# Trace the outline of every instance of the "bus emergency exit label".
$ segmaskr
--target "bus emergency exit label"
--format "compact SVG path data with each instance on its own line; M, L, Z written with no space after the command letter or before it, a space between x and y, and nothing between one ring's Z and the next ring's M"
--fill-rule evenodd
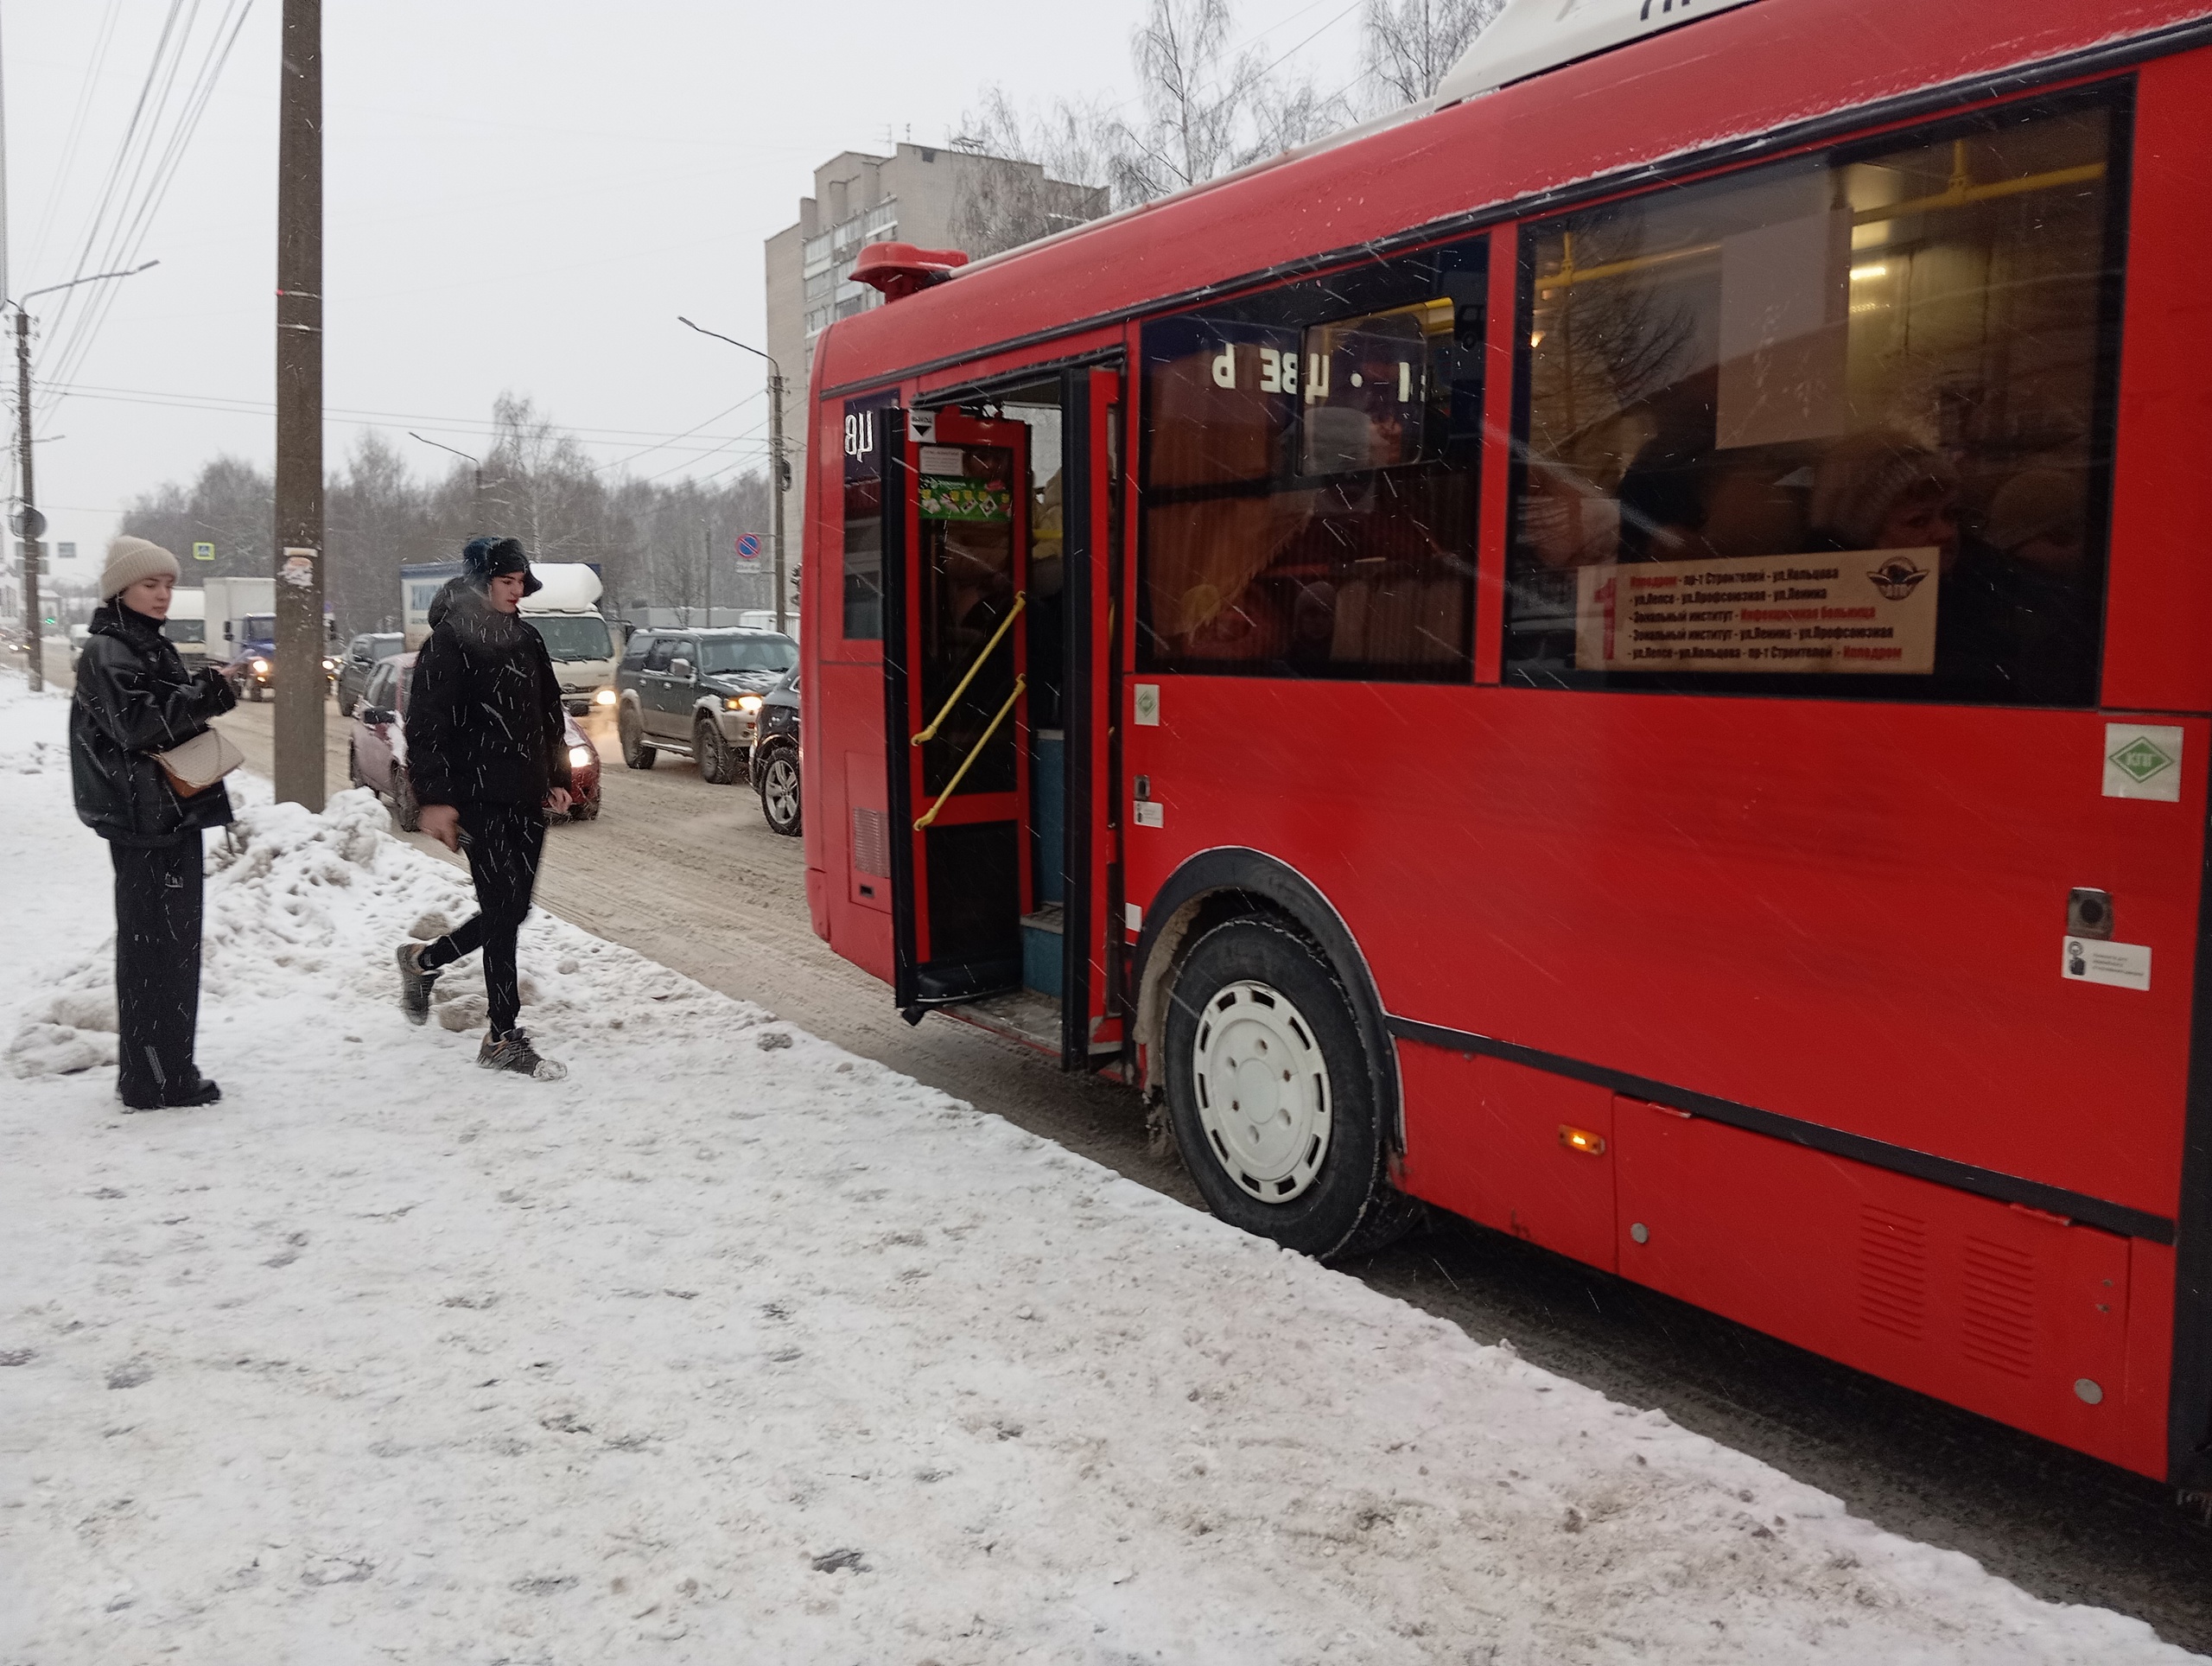
M1934 549L1610 564L1578 571L1577 667L1584 671L1929 674L1935 668L1939 552Z

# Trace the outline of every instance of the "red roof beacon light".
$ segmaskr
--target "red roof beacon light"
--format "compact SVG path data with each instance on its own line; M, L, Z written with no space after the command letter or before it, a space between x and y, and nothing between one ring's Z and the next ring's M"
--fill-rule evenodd
M852 281L877 288L887 301L897 301L945 280L957 269L968 264L969 255L958 250L925 250L904 242L888 241L866 245L859 253L852 275Z

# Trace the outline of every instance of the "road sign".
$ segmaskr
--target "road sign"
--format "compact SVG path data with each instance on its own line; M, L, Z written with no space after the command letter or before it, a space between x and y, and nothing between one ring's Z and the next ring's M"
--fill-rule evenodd
M203 562L213 562L215 558L215 545L211 542L195 542L192 546L192 553L194 560Z
M758 563L761 550L761 541L758 535L748 532L738 537L735 542L735 553L740 563L747 564Z
M42 512L34 507L18 508L10 518L10 529L22 537L35 541L42 537L47 528L47 521Z
M76 557L77 547L73 542L62 542L56 544L55 549L57 558L63 560L73 560Z

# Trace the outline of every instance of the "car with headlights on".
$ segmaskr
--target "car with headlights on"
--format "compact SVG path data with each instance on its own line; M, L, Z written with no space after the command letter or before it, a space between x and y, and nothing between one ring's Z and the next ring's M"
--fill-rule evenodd
M386 801L403 830L417 831L420 809L407 768L404 715L416 653L409 652L383 660L373 668L353 715L348 742L348 777L352 785L369 787ZM601 769L596 748L571 716L563 713L564 739L570 766L572 805L563 819L578 822L596 819L601 807Z
M651 769L662 749L694 757L707 782L725 785L745 779L766 695L798 662L798 647L792 638L778 633L732 628L656 628L636 633L616 671L617 724L625 763L632 769Z

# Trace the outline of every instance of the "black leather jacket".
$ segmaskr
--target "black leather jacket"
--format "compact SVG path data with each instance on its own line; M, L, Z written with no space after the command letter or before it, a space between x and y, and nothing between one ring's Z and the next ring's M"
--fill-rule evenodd
M126 845L158 846L233 819L226 790L219 782L189 798L180 798L151 752L172 747L207 730L212 718L232 709L236 697L217 669L189 673L156 621L111 601L97 610L75 669L75 690L70 721L72 769L75 804L80 819L103 836Z
M564 737L566 718L556 675L538 632L518 614L499 613L467 576L449 582L428 610L432 633L416 657L405 711L407 766L416 800L423 804L495 804L537 808L554 785L568 787L572 780Z

